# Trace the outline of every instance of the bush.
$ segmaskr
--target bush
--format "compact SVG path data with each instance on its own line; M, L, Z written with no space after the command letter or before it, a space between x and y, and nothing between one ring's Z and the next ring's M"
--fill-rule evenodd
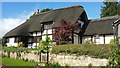
M53 46L52 51L52 53L59 54L59 53L70 54L83 55L87 55L93 57L104 58L108 58L112 56L111 53L112 46L107 44L98 44L100 45L94 44L70 44L66 45L63 45Z
M62 41L61 40L60 45L63 45L68 44L68 41Z
M17 46L18 47L24 47L24 46L23 42L19 42Z
M49 64L45 64L45 66L39 68L70 68L67 66L61 66L60 64L56 63L47 63Z
M107 66L110 68L120 68L120 45L118 43L118 45L113 47L114 49L112 51L112 57L109 61Z
M114 39L111 39L110 42L111 45L114 45Z

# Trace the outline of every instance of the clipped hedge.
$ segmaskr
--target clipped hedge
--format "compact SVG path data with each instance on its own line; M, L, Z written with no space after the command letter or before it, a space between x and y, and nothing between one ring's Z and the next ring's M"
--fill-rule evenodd
M10 46L12 47L2 47L3 52L4 51L11 52L29 52L34 50L39 51L40 51L40 49L32 48L24 48L18 47L14 47Z
M52 53L59 54L59 53L70 54L83 55L87 55L92 57L101 58L109 58L113 55L111 53L112 45L106 44L98 44L100 45L96 44L71 44L67 45L59 45L53 46L52 51Z

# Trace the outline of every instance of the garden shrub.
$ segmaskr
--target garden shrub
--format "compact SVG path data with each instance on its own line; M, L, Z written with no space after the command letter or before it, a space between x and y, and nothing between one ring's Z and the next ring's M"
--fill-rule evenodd
M49 38L47 34L46 37L44 41L41 40L39 43L38 48L40 48L44 50L49 50L49 48L48 48L51 44L52 46L52 39L51 41L50 36Z
M88 68L92 68L92 64L90 62L88 65Z
M111 45L114 45L114 39L111 39L110 42Z
M24 46L23 42L19 42L17 46L18 47L24 47Z
M111 53L112 45L106 44L98 44L100 45L96 44L69 44L65 45L59 45L53 46L52 51L52 53L59 54L59 53L70 54L82 55L86 55L94 57L103 58L108 58L112 56Z
M67 41L62 41L61 40L60 45L64 45L70 43Z
M47 63L49 64L45 64L45 66L39 68L70 68L67 66L61 66L60 64L56 63Z
M117 46L113 46L112 53L112 57L109 61L107 66L110 68L120 68L120 45L118 44Z

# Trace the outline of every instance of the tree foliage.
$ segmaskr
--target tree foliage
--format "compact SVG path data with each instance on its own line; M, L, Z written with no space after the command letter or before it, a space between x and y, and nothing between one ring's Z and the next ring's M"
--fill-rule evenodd
M52 39L51 41L50 36L49 38L47 34L46 37L45 41L42 41L42 39L39 43L38 48L42 48L43 49L48 50L48 45L49 47L52 43Z
M115 2L107 2L107 0L104 1L106 2L103 2L104 6L102 6L100 17L101 15L101 18L104 17L118 15L120 15L120 3L115 0L112 0Z
M43 13L41 12L45 12L53 10L54 9L45 8L47 9L43 9L39 12Z
M19 42L17 46L18 47L24 47L25 45L24 46L23 42Z
M118 46L114 46L112 52L112 59L109 60L108 66L111 68L119 68L120 66L120 45L116 45Z
M61 41L72 41L72 37L74 33L74 31L80 30L80 23L73 23L69 21L63 20L62 18L60 27L56 27L52 28L53 33L52 31L53 35L52 33L53 37L53 41L57 43L58 44L60 44Z

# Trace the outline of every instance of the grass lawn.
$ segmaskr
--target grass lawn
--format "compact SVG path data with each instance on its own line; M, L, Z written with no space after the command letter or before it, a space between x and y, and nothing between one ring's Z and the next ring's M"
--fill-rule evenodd
M14 67L14 68L18 67L16 68L23 66L22 68L25 67L25 68L29 68L34 66L38 64L39 63L29 62L27 61L14 59L5 57L3 58L2 59L2 64L6 66L12 66L12 68Z

